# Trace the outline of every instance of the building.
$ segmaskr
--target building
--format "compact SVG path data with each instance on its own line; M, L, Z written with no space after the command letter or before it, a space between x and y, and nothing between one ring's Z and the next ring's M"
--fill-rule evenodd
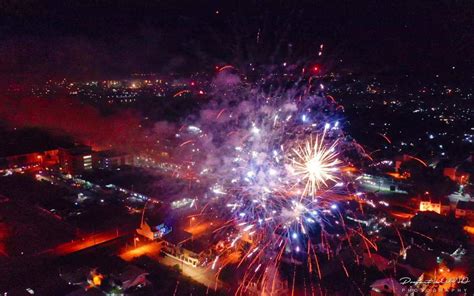
M58 155L58 147L63 146L67 146L71 144L70 142L60 138L56 138L47 133L34 128L8 129L1 128L0 131L0 155L0 170L7 169L27 169L42 166L52 167L57 166L59 162Z
M450 211L450 207L449 200L445 198L434 198L426 195L421 198L421 199L419 207L419 211L430 211L435 212L442 215L448 215Z
M150 240L155 240L160 239L164 236L172 232L172 227L170 227L162 223L155 226L151 226L147 222L143 222L140 228L136 229L137 233L142 236L147 238Z
M50 150L31 152L20 154L16 154L0 157L0 167L6 169L22 168L26 168L34 166L38 166L42 165L50 167L59 164L58 153L58 149L48 149Z
M94 162L94 167L101 169L113 169L121 166L128 165L134 165L134 158L131 154L122 153L110 150L106 150L104 151L96 152Z
M160 240L162 243L162 253L192 267L203 266L210 262L209 258L212 254L212 250L211 245L214 245L208 236L194 240L192 233L185 230L180 227L170 227L166 224L174 224L170 222L165 223L167 212L170 208L167 206L162 206L158 211L162 213L142 220L141 227L136 230L138 234L152 240Z
M70 148L59 148L59 160L60 168L61 172L65 174L76 175L80 175L85 172L93 169L93 152L90 146L77 146Z
M149 285L149 281L146 279L149 273L142 269L133 265L128 265L123 267L119 267L119 270L109 274L100 274L96 268L87 272L86 281L83 281L85 268L81 268L76 272L68 274L62 274L63 279L68 280L68 282L80 287L66 295L69 296L108 295L112 296L125 295L129 295L131 290L141 288Z
M186 264L194 267L207 265L210 261L209 259L212 254L212 250L209 242L202 239L197 240L193 239L191 234L183 230L179 231L178 229L173 235L167 236L164 240L164 245L162 251L165 255L172 257Z
M172 257L186 264L191 266L196 267L200 264L200 254L196 251L184 246L185 244L192 239L192 234L181 229L177 229L171 233L164 239L164 243L162 251L165 255Z
M463 218L470 219L468 220L474 219L474 202L470 201L458 201L457 206L456 204L455 217L458 218Z
M159 210L153 215L148 215L145 220L146 203L142 211L142 215L140 225L141 226L135 230L140 235L150 240L155 240L163 238L166 235L173 231L173 228L165 223L165 219L168 211L169 211L169 206L163 204L157 201L150 199L146 202L151 202L159 205Z

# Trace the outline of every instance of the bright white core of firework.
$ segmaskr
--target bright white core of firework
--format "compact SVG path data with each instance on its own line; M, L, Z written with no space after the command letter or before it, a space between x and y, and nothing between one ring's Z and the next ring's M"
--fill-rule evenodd
M337 174L341 161L337 158L338 154L335 149L337 142L336 141L330 145L325 145L325 132L322 136L310 137L311 138L294 149L295 156L292 160L293 173L305 182L305 188L302 195L307 195L316 196L317 190L323 186L328 186L328 181L336 182L338 179Z

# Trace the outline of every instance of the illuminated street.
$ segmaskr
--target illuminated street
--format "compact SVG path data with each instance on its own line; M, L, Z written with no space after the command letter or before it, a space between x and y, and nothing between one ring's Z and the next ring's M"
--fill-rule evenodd
M118 238L120 236L115 232L105 232L103 233L93 234L89 236L67 243L57 246L55 249L46 251L48 253L52 253L58 256L66 255L72 253L80 251ZM120 234L121 237L125 234Z

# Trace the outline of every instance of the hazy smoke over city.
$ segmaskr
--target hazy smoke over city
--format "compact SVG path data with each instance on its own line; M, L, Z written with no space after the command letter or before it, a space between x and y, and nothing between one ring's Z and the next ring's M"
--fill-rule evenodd
M52 133L71 136L76 140L81 141L94 147L103 149L112 148L125 151L133 151L150 143L145 131L141 126L140 121L140 116L135 112L128 110L118 111L112 115L106 116L102 115L99 110L89 105L84 104L77 100L68 98L49 99L33 98L35 97L12 98L4 97L0 99L0 118L9 125L15 127L36 127L46 129Z

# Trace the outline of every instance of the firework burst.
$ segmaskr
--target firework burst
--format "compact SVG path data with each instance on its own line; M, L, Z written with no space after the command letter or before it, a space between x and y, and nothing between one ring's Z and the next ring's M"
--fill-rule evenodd
M338 139L329 145L325 144L326 127L322 135L311 135L307 141L293 149L295 156L291 158L292 168L291 166L294 175L300 177L305 184L304 187L303 195L309 195L314 198L321 186L328 186L328 181L336 182L338 179L337 175L341 161L337 158L338 154L336 150Z
M201 182L210 182L209 191L205 206L212 214L229 221L219 228L220 251L212 259L210 269L217 271L217 278L222 269L230 264L241 271L239 293L244 295L252 283L273 289L281 262L291 258L299 258L307 261L310 275L316 270L320 279L318 252L322 252L330 258L343 240L350 242L350 231L343 220L343 207L338 206L339 202L348 200L349 195L338 195L331 191L336 186L344 186L349 177L343 174L342 166L345 161L345 150L352 145L346 139L339 123L339 106L335 100L315 91L311 81L306 84L296 81L292 87L282 87L277 81L272 87L240 81L237 75L230 75L224 70L217 75L215 97L208 109L201 111L201 120L192 122L189 139L184 133L179 135L183 142L181 156L191 155ZM271 77L259 81L272 81Z

